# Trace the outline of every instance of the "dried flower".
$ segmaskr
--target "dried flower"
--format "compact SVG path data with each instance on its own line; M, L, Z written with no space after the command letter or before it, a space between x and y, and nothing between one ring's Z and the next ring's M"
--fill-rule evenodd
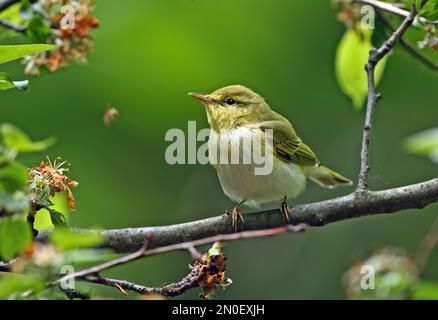
M59 45L57 49L50 52L41 52L28 56L23 60L25 65L25 73L32 75L40 75L44 68L53 72L63 67L72 62L79 62L86 63L88 54L92 51L93 39L91 34L91 30L99 26L98 20L93 16L94 6L94 0L39 0L31 7L37 8L39 13L43 13L44 20L50 27L52 31L46 40L47 43Z
M108 127L116 120L119 115L119 111L114 107L109 106L109 108L108 106L104 112L103 119L103 121L105 126Z
M74 197L70 188L78 187L78 182L72 180L64 174L69 171L68 163L65 161L59 163L55 160L53 164L48 157L47 162L42 161L38 167L34 167L30 169L30 190L33 202L41 206L45 206L50 205L49 197L53 197L57 193L61 193L65 191L68 203L71 211L76 211L76 206Z

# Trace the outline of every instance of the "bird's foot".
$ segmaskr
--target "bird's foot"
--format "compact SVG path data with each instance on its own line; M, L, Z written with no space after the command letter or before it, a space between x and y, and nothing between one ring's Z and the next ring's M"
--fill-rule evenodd
M241 213L240 207L245 203L245 201L241 201L238 206L234 207L231 214L232 225L235 231L237 231L238 225L238 221L240 220L242 224L244 223L244 219L242 214Z
M285 216L286 219L289 223L290 218L289 217L291 211L288 205L287 198L286 196L285 196L281 204L280 209L281 213Z

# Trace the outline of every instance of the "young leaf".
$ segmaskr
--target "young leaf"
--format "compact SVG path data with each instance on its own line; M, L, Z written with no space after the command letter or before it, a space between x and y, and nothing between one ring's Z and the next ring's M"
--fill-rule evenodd
M27 80L21 81L13 81L8 74L4 72L0 72L0 90L6 90L16 88L22 90L27 90L28 88L28 82Z
M21 58L27 55L38 52L51 50L57 47L56 46L47 44L32 44L28 45L0 45L0 64Z
M67 221L68 221L69 206L64 193L57 193L54 197L50 197L50 201L54 204L50 206L50 209L55 211L62 212ZM37 213L35 217L34 228L37 230L46 230L54 228L51 218L50 213L45 210L42 210Z
M337 79L340 87L343 92L352 99L353 105L356 109L361 109L366 99L368 90L367 81L367 75L364 68L369 56L369 52L372 47L371 41L372 31L367 29L358 29L349 29L346 31L338 45L335 60L335 70ZM378 63L375 72L375 81L377 85L382 77L386 61L386 57Z
M48 36L52 33L49 25L44 21L42 17L37 15L32 18L29 22L26 28L25 32L29 39L33 42L45 42Z
M21 3L17 3L15 4L10 6L6 9L1 11L0 14L0 19L8 20L10 22L16 24L20 24L23 20L20 13L21 5Z
M4 211L8 213L19 213L24 211L28 209L28 202L26 198L24 197L21 198L17 196L15 196L7 192L1 191L0 192L0 210ZM1 217L0 220L1 222Z
M0 299L20 299L20 294L30 291L37 293L43 291L46 287L45 283L42 278L35 277L19 274L10 273L1 277L0 284Z
M409 153L424 156L429 156L434 163L438 163L438 126L437 128L433 128L413 135L407 138L404 143L404 147Z
M11 193L21 189L26 186L29 178L27 170L24 166L17 162L13 161L14 162L8 162L7 164L0 168L0 190L4 190Z
M54 210L50 210L50 215L52 224L56 227L67 227L67 221L63 214L60 212Z
M428 0L421 8L419 11L419 15L420 15L429 20L437 20L438 18L438 0ZM418 9L418 5L417 3L417 7ZM418 1L422 2L420 0Z
M40 141L34 142L22 131L16 127L8 123L0 125L0 133L2 134L5 147L9 149L14 150L18 152L36 152L45 150L51 146L55 143L55 139L53 137Z
M24 250L27 245L31 243L32 239L32 232L29 223L19 217L7 217L0 219L0 257L3 259L8 261Z
M421 282L416 286L414 288L411 296L413 300L438 300L438 283L428 282L423 282L425 281Z

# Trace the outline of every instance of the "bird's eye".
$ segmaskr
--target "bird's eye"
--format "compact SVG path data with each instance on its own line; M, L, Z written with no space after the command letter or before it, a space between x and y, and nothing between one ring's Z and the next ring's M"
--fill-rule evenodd
M232 105L236 104L236 101L235 100L230 98L231 99L227 99L226 102L228 105Z

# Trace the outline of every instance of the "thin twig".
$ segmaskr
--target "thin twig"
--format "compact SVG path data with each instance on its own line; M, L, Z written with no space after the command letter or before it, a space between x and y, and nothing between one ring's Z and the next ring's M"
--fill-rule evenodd
M400 8L392 4L380 1L374 0L353 0L355 1L370 5L374 7L390 13L398 15L404 17L409 17L410 13L409 11ZM438 20L432 21L429 20L423 17L419 17L418 19L421 23L430 24L438 24Z
M184 294L188 290L199 286L199 282L202 274L197 275L190 273L180 281L175 283L168 284L162 287L149 287L137 284L124 280L115 279L111 278L99 277L95 277L89 276L81 278L75 278L78 280L84 282L102 285L107 286L114 287L118 289L120 288L124 290L131 291L144 295L147 294L154 294L161 295L167 297L173 297Z
M433 71L438 71L438 63L430 59L412 45L401 37L399 40L399 42L403 48L415 58L427 67ZM377 10L377 14L378 14L382 21L392 33L396 31L396 30L392 25L388 18L379 10Z
M416 184L404 186L397 188L378 191L370 191L358 197L356 193L324 201L294 206L291 210L292 214L288 222L279 209L266 210L245 214L245 223L239 225L239 231L263 230L263 229L280 227L291 223L296 225L302 223L312 226L323 226L327 224L349 219L385 213L395 213L408 209L420 209L430 204L438 202L438 178ZM235 232L231 224L231 218L227 213L205 219L172 225L149 227L129 228L98 231L94 230L76 229L72 231L83 233L100 233L104 239L103 247L110 248L119 253L135 252L143 245L145 237L149 234L153 234L153 239L150 240L148 248L153 249L183 242L192 241L223 234L231 234ZM41 230L36 240L46 242L51 232Z
M15 4L21 1L22 0L1 0L0 3L0 12L8 8L14 4Z
M357 189L358 192L366 192L368 189L368 173L370 168L369 163L369 151L371 138L371 134L373 115L376 103L377 103L381 95L376 93L375 84L375 69L380 60L386 56L393 48L397 42L403 35L407 29L411 26L417 13L416 9L414 5L411 11L394 33L384 42L380 48L376 49L374 48L370 50L368 62L365 67L368 78L368 96L367 109L364 127L363 130L363 139L361 153L361 167Z
M90 275L97 275L102 272L109 269L145 257L170 252L172 251L185 250L189 251L193 253L193 248L197 246L222 241L228 241L242 239L273 236L288 232L296 232L301 231L307 228L307 225L302 224L295 226L290 225L271 229L252 231L248 231L230 234L224 234L188 242L184 242L149 250L144 246L136 252L120 258L76 272L68 274L53 282L52 285L56 285L77 278L85 278Z
M419 250L418 253L416 261L417 261L417 265L421 273L424 270L429 260L431 254L434 248L437 246L438 242L438 218L436 218L429 231L425 237Z
M0 272L7 272L11 271L11 267L9 263L1 261L0 262Z
M0 20L0 26L2 26L6 28L8 28L19 33L23 33L26 30L24 26L18 25L11 22L7 20L1 19Z

